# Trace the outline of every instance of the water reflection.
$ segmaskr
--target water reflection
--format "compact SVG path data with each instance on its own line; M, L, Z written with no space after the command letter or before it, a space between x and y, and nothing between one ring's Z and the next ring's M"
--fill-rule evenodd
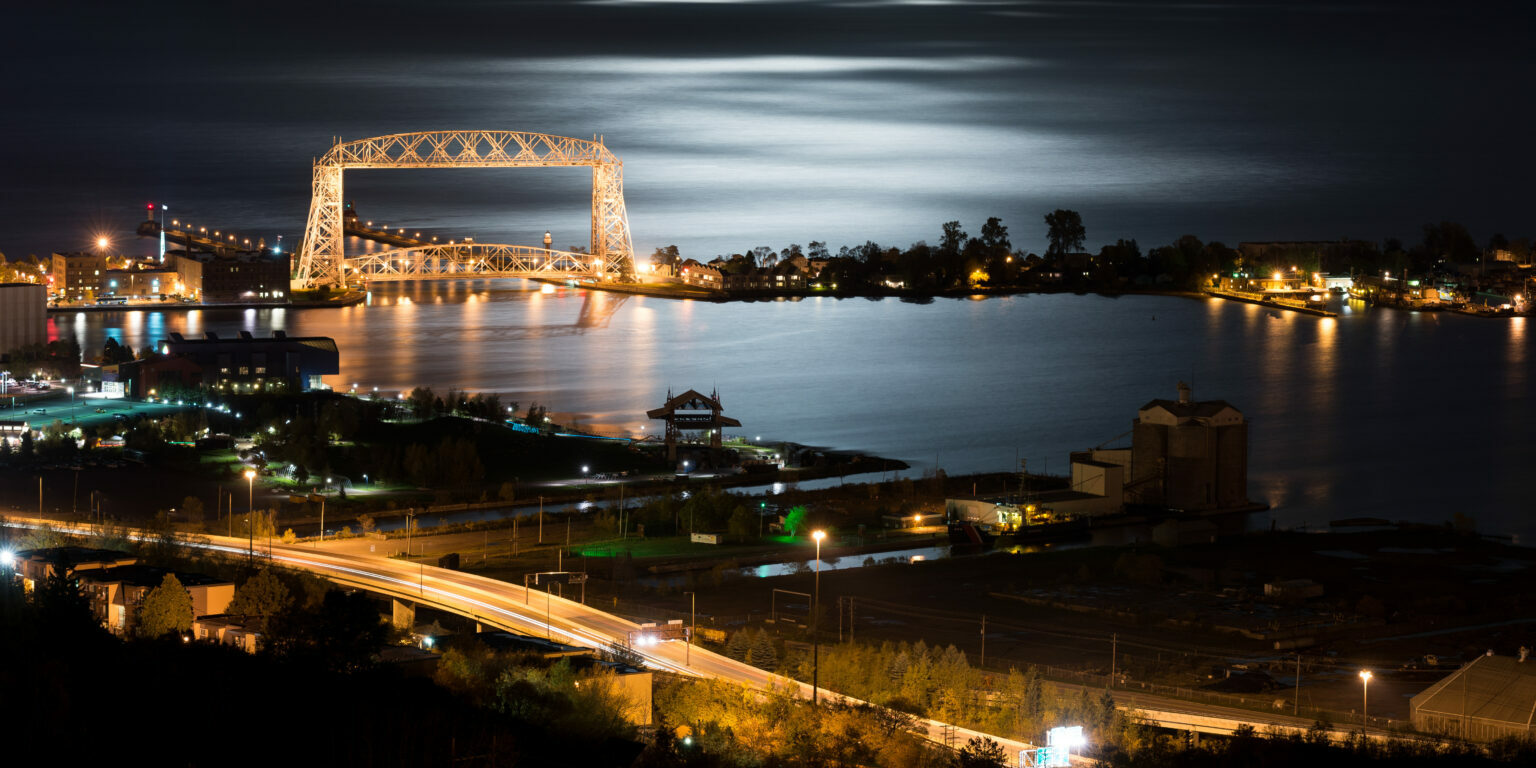
M1453 477L1523 477L1520 457L1536 454L1536 439L1528 430L1500 428L1489 413L1524 414L1531 365L1525 321L1484 320L1448 315L1405 328L1405 313L1377 309L1326 320L1291 314L1277 320L1255 305L1153 297L1031 296L1005 301L864 302L819 298L799 304L768 302L725 304L620 297L501 280L377 286L372 305L334 309L228 310L157 313L155 334L254 331L266 336L279 321L291 335L332 335L341 349L341 373L329 383L392 392L416 386L500 392L507 401L540 403L616 430L632 428L669 387L719 387L729 414L745 423L743 433L890 456L912 462L918 475L940 456L947 472L1016 468L1014 447L1030 466L1062 470L1068 452L1121 434L1141 403L1174 396L1173 383L1194 374L1196 397L1225 399L1250 418L1250 497L1276 505L1281 525L1365 515L1439 522L1453 509L1483 510L1478 521L1488 531L1536 532L1536 522L1523 519L1524 496L1515 483L1451 483L1427 489L1407 479L1424 466ZM81 313L51 318L56 330L97 351L111 334L137 349L150 342L150 318L130 313ZM1437 402L1432 438L1414 444L1415 467L1401 464L1405 415ZM1505 447L1492 453L1462 450L1482 443Z

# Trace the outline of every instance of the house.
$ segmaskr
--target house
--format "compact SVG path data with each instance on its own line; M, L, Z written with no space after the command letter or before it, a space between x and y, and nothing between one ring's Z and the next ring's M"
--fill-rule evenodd
M262 634L243 624L243 617L226 614L215 614L195 617L191 631L193 638L197 640L236 647L248 653L255 653L262 641Z
M32 591L38 583L55 576L70 579L85 571L132 565L138 561L136 557L123 551L75 546L54 547L19 551L14 556L14 569L27 592Z
M134 564L80 571L75 574L90 602L93 614L114 634L131 634L137 625L137 613L148 593L161 585L166 574L174 574L191 597L194 617L224 614L232 599L235 587L233 583L202 574L170 571L162 568Z

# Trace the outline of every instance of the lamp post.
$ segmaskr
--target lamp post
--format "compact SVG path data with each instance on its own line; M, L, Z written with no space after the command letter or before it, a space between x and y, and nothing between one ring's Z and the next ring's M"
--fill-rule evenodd
M411 540L413 524L413 520L415 516L415 512L406 512L407 524L407 543L406 558L409 559L412 554Z
M813 665L813 706L817 705L819 697L819 591L820 551L821 543L827 534L822 530L817 530L811 533L816 545L816 564L812 606Z
M691 647L694 634L696 630L696 592L689 591L684 593L690 596L690 626L687 641L687 648L685 652L685 666L691 666Z
M71 399L71 423L75 423L74 402L74 387L72 386L66 387Z
M1358 674L1363 683L1363 722L1365 727L1368 727L1368 693L1369 683L1373 676L1371 671L1367 670L1363 670Z
M253 562L254 560L254 540L253 536L254 522L253 491L254 478L256 474L254 470L248 469L243 473L248 482L248 559Z

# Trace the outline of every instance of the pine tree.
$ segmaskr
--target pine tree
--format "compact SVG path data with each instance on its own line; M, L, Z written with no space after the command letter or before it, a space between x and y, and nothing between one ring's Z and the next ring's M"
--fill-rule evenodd
M758 632L747 654L747 662L762 669L774 670L777 666L778 655L772 638L765 632Z
M726 654L729 658L739 661L745 661L753 642L753 630L743 629L732 634L726 646Z

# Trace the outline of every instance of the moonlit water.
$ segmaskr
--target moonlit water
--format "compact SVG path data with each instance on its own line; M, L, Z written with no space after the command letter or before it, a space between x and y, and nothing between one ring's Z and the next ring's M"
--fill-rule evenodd
M1483 531L1534 539L1526 464L1536 449L1528 387L1534 367L1527 319L1478 319L1449 314L1417 314L1344 305L1335 320L1222 301L1142 296L1033 295L926 303L831 298L720 304L625 296L567 289L544 293L537 284L509 281L386 284L373 290L369 305L327 310L272 309L59 314L52 316L55 331L95 350L110 336L138 348L172 331L333 336L341 349L341 373L327 382L339 389L379 387L386 396L417 385L498 392L523 406L536 401L583 426L610 432L657 431L642 416L671 390L718 389L728 414L743 421L741 434L872 453L908 461L918 474L939 465L948 472L1010 471L1022 457L1033 471L1065 472L1068 452L1110 442L1128 430L1138 408L1153 398L1173 398L1178 380L1192 381L1196 398L1228 400L1250 418L1250 496L1275 507L1270 515L1281 527L1325 527L1330 519L1365 516L1439 523L1459 512L1473 516ZM1250 525L1268 528L1270 516L1255 515Z

